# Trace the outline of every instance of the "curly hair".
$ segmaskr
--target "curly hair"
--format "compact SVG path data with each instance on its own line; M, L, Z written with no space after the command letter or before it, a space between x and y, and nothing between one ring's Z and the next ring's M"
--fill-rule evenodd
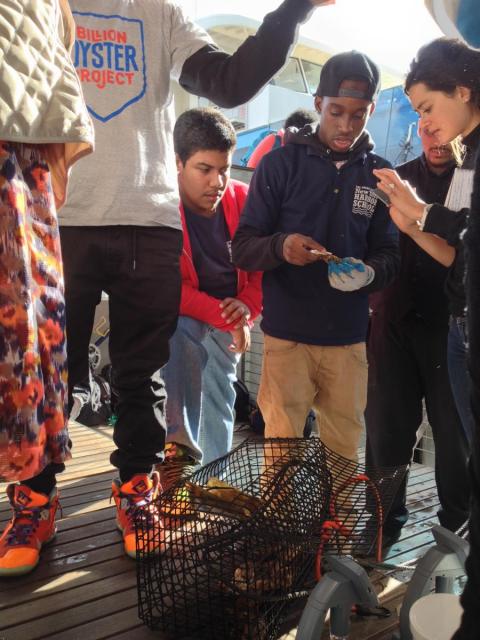
M284 128L295 127L298 129L304 128L303 127L308 124L312 124L318 122L318 115L315 111L299 108L291 113L286 119L284 124Z
M431 91L441 91L449 95L453 94L458 86L468 87L471 91L471 103L480 109L480 50L474 49L458 39L442 37L432 41L421 48L412 62L404 84L407 96L412 86L419 83L424 83Z

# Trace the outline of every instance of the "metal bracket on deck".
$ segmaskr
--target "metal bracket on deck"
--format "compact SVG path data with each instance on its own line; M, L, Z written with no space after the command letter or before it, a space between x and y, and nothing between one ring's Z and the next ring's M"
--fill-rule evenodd
M438 593L453 593L454 581L465 574L465 562L469 552L469 543L450 531L440 526L433 526L432 531L436 544L428 550L420 560L414 572L406 592L400 612L400 632L393 637L397 640L412 640L409 616L412 605L421 597L428 594L434 589Z
M333 637L346 637L350 629L350 617L352 606L357 604L369 607L375 607L379 606L378 598L370 581L364 569L349 557L329 556L327 560L327 571L315 587L309 597L301 618L296 635L296 640L318 640L322 632L327 614L330 610L330 632Z

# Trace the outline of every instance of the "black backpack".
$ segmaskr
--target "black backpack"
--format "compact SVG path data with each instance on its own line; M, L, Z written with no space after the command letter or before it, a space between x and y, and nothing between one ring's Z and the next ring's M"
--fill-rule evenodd
M74 399L78 403L80 411L74 417L77 422L90 427L108 424L112 414L110 385L103 377L97 374L91 373L89 377L74 387L73 392Z
M110 403L112 412L115 413L118 402L119 397L114 383L113 376L113 368L110 362L109 364L104 365L100 373L101 377L108 383L110 390Z
M251 395L245 383L239 378L234 384L236 394L235 407L236 421L240 422L250 427L257 435L262 435L264 431L264 423L262 415L255 400Z
M234 383L234 388L236 393L236 397L234 407L236 415L236 420L243 423L248 423L250 418L250 414L256 405L255 401L251 398L250 393L246 385L241 379L237 379Z

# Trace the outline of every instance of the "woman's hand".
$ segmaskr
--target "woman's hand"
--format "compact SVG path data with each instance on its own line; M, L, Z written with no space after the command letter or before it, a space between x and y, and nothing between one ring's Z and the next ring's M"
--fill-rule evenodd
M455 249L449 245L445 240L433 234L420 230L417 221L421 220L426 204L418 198L408 182L401 180L395 171L388 169L373 170L380 182L377 187L389 195L391 203L389 207L390 216L397 227L415 241L417 245L443 266L450 267L455 258Z
M399 230L414 239L421 232L416 221L412 220L400 212L400 210L393 206L390 206L389 211L392 220Z
M391 209L395 210L413 222L421 220L426 203L420 199L407 181L403 181L393 169L378 169L373 171L374 175L379 179L378 187L389 196L391 204L390 207L392 218L397 225L402 230L401 226L402 222ZM399 224L395 218L397 217Z

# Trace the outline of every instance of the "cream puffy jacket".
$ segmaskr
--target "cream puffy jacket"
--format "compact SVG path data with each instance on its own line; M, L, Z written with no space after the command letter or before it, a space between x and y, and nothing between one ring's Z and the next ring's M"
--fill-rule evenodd
M93 150L94 134L93 125L86 108L80 84L69 54L74 41L75 24L67 0L0 0L0 140L45 145L45 155L50 165L57 207L64 203L69 169L76 160Z

